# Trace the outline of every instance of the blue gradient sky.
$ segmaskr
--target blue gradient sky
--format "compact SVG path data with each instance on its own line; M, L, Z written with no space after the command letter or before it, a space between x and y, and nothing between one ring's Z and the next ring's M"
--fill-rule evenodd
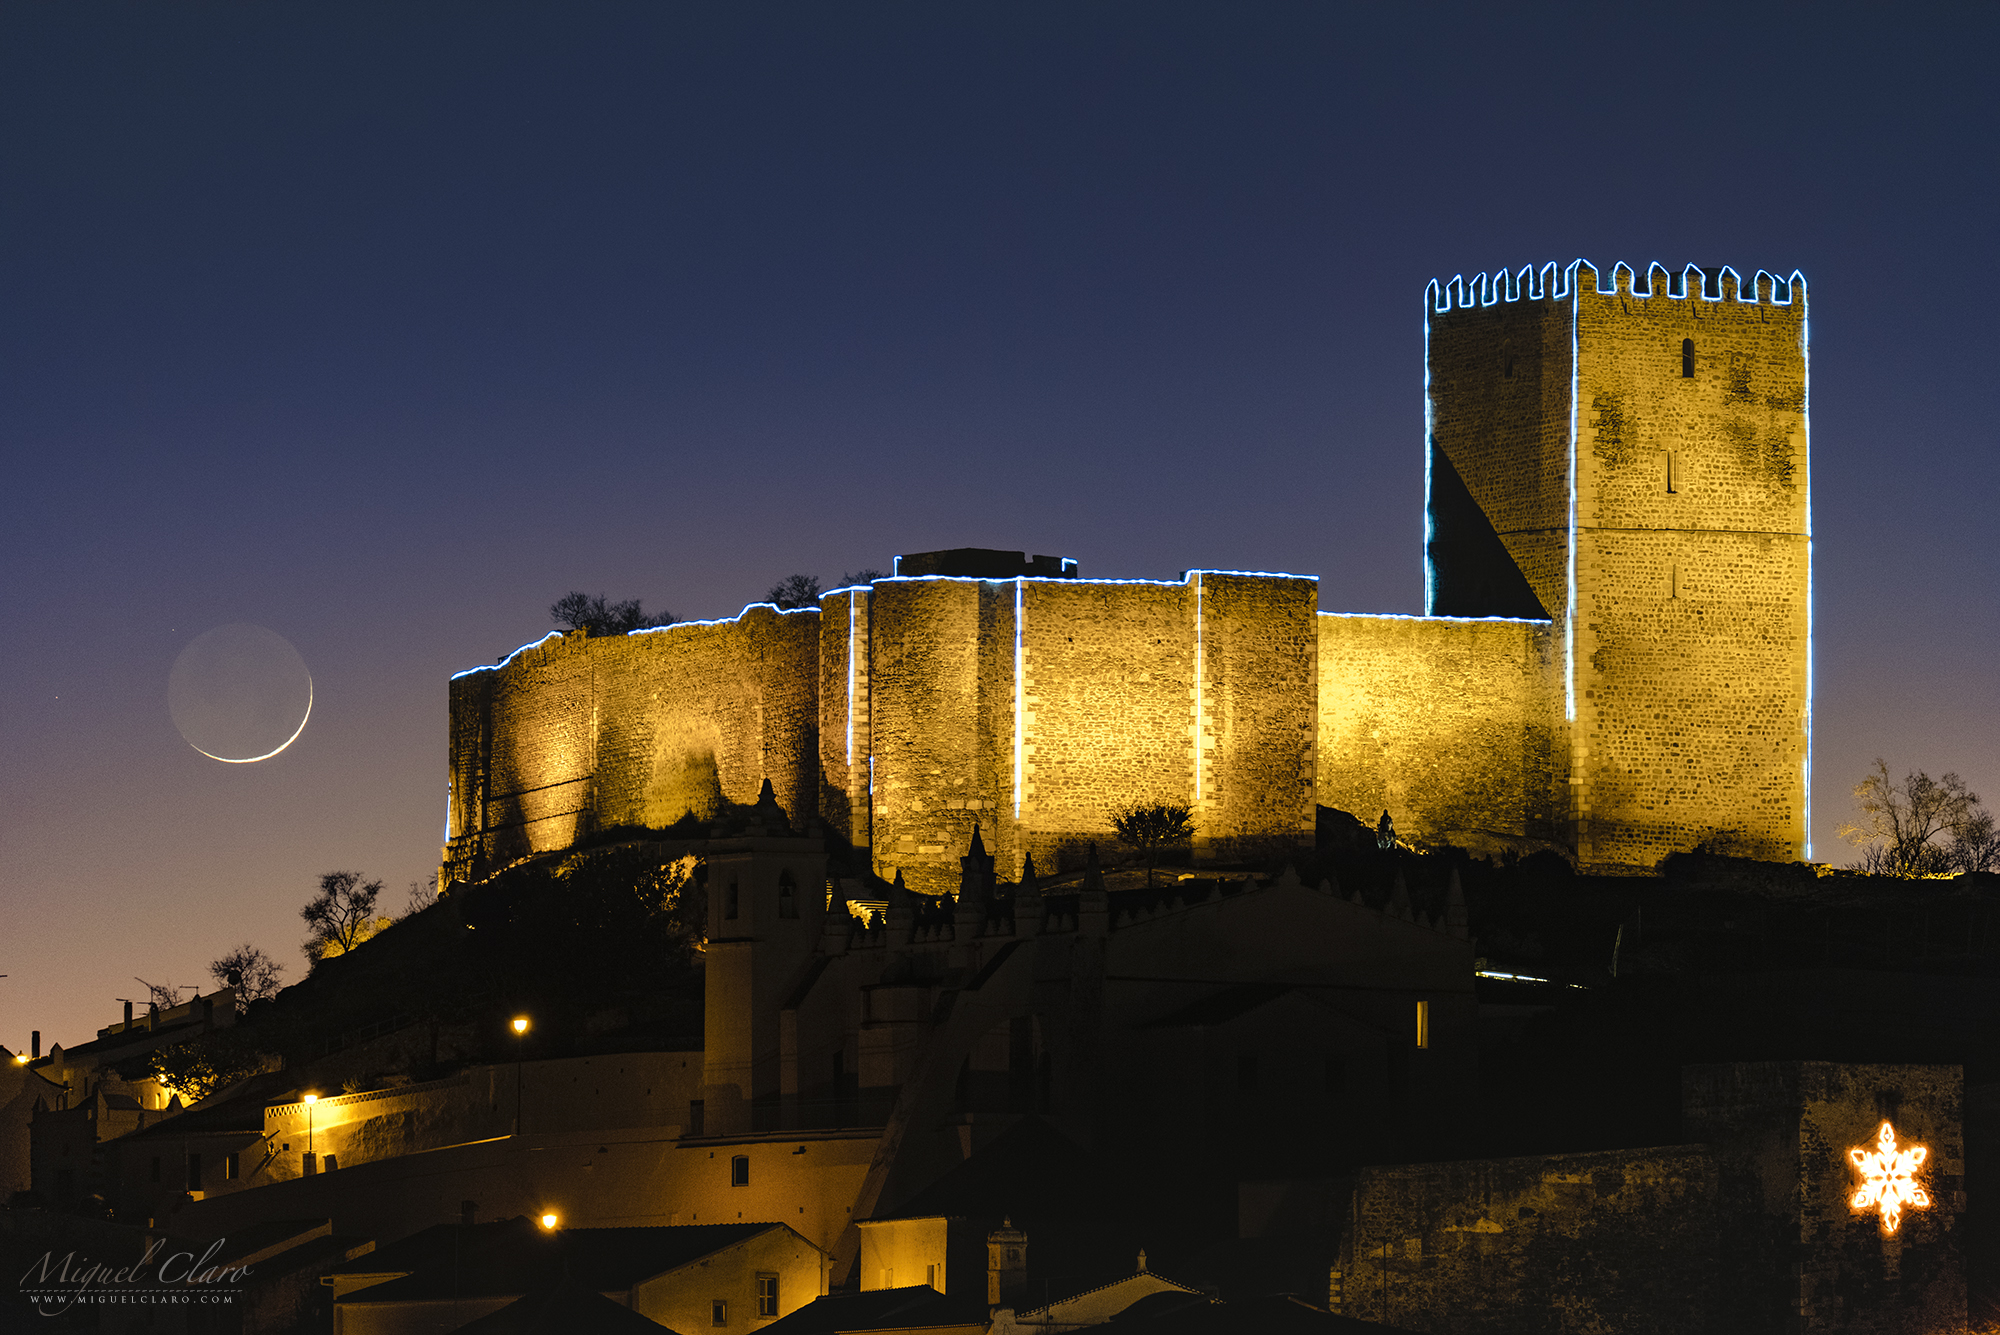
M356 4L12 5L0 11L0 539L10 648L0 665L0 1044L87 1039L137 983L205 981L204 962L248 939L300 971L298 910L322 871L354 867L402 889L435 868L444 816L446 678L543 633L549 601L575 587L694 617L728 615L793 570L830 578L908 550L980 544L1075 556L1089 575L1164 576L1194 565L1316 572L1328 610L1417 612L1421 597L1421 291L1433 275L1574 258L1804 270L1812 283L1819 642L1817 853L1839 859L1848 788L1878 753L1898 769L1955 770L2000 802L1996 328L1988 308L2000 206L1995 8L1671 7L1640 16L1439 6ZM168 668L193 636L232 620L267 624L299 646L318 684L314 721L291 751L257 766L216 765L181 741L165 708Z

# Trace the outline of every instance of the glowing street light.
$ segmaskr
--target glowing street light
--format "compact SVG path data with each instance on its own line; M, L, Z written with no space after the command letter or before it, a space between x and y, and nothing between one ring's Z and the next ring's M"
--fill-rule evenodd
M559 1222L559 1217L553 1210L542 1214L539 1219L540 1227L546 1231L553 1231Z
M530 1026L530 1020L525 1014L512 1018L511 1027L516 1038L516 1098L513 1133L518 1137L521 1133L523 1124L522 1109L522 1062L524 1037Z

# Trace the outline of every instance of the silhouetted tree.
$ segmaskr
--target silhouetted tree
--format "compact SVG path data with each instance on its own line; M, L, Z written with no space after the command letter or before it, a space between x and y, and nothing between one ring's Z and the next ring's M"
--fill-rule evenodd
M1892 779L1884 761L1878 757L1872 772L1852 790L1865 819L1841 826L1840 834L1863 849L1854 867L1873 874L1907 877L1947 875L1959 872L1990 870L2000 863L2000 840L1996 840L1994 819L1960 777L1950 772L1935 780L1921 770L1911 773L1899 784Z
M397 917L397 921L413 916L436 903L438 899L438 876L433 872L427 881L410 881L402 911Z
M209 969L218 984L234 988L239 1005L274 997L281 988L282 967L260 949L247 943L209 964Z
M266 1068L270 1061L256 1048L254 1038L241 1025L210 1032L194 1039L156 1049L144 1055L141 1074L151 1076L181 1098L184 1106L193 1104Z
M785 610L817 606L821 591L821 584L817 577L803 574L793 574L782 579L767 591L766 600Z
M1153 884L1155 867L1161 849L1190 842L1194 832L1192 812L1186 804L1167 802L1134 802L1113 809L1110 815L1116 836L1120 842L1140 850L1146 861L1149 887Z
M552 620L565 630L584 630L588 636L624 634L634 630L673 624L676 619L670 612L647 616L637 599L608 604L603 594L591 596L578 591L572 591L553 603L549 610Z
M375 925L375 904L384 884L379 880L364 882L359 873L343 871L324 874L320 880L321 892L301 910L301 917L309 925L310 933L302 948L312 965L328 955L344 954L372 935Z
M848 587L870 583L889 577L887 573L873 568L866 568L859 571L843 574L837 587Z

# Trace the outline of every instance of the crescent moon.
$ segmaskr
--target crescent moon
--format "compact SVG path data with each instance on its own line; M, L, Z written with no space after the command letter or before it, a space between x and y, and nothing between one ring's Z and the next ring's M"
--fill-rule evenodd
M295 732L276 748L262 755L244 758L234 758L217 755L206 751L190 742L189 744L201 754L225 763L238 764L254 763L273 757L287 749L302 733L309 720L313 702L313 687L311 678L308 674L308 700L305 714Z

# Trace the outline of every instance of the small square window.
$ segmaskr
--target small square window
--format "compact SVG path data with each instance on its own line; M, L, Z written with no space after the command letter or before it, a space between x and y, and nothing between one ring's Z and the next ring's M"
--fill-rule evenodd
M778 1275L769 1273L760 1273L756 1278L757 1300L757 1314L761 1317L775 1317L779 1315L778 1298Z
M732 1158L731 1163L731 1186L747 1186L749 1182L749 1162L748 1157L739 1155Z
M727 1301L722 1299L713 1299L711 1303L711 1327L725 1327L728 1323Z

